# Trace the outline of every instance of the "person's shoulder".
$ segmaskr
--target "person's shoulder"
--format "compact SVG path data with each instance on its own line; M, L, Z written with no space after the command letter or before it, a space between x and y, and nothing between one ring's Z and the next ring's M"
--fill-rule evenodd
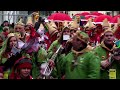
M103 47L101 47L101 44L100 44L99 44L93 48L93 50L97 50Z
M71 37L68 41L67 39L67 43L71 42L73 39Z
M93 47L89 45L87 47L89 51L93 50Z
M48 52L42 47L41 47L38 52L41 52L45 54Z
M70 51L66 56L64 53L64 55L66 58L72 55L72 51Z
M96 59L100 57L95 53L97 52L91 51L89 52L88 52L86 56L89 58L96 58Z
M53 42L52 44L58 44L58 39L54 41Z

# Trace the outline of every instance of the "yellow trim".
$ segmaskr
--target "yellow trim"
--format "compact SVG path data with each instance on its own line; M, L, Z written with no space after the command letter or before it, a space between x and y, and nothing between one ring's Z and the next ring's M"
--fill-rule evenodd
M105 49L109 51L113 51L114 48L116 48L115 43L111 50L107 47L105 45L103 41L101 42L101 46L105 48Z
M90 48L89 44L86 48L81 51L78 52L78 51L73 50L73 48L72 48L72 52L76 55L82 54L88 52L92 50L92 48Z

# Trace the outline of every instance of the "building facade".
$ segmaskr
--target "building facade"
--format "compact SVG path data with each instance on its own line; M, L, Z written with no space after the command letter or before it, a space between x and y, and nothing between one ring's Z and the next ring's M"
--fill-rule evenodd
M12 23L15 23L19 21L17 20L21 17L26 18L28 14L28 11L0 11L0 24L4 23L2 22L6 20L9 21L10 25Z

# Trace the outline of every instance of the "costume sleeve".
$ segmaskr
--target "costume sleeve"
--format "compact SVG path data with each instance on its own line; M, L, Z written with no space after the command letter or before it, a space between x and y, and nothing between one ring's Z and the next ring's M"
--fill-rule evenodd
M57 66L56 64L58 73L59 78L61 78L64 74L65 76L65 68L66 66L65 67L66 63L67 56L66 58L65 54L61 54L61 56L59 58L57 62Z
M99 79L100 77L100 61L99 57L90 52L89 59L89 64L88 62L89 67L88 70L89 70L88 73L89 71L88 75L88 79Z
M53 42L50 46L48 50L48 54L47 57L50 58L57 49L58 43L57 39L56 41Z
M38 58L37 62L40 63L41 63L47 60L47 53L45 49L41 48L40 49L38 52Z

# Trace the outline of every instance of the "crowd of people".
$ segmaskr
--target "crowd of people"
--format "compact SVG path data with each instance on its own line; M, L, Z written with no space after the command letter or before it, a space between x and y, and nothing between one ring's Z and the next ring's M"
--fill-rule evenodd
M75 19L73 21L69 22L65 21L61 23L63 24L62 28L57 25L56 24L53 20L49 21L45 21L42 17L39 17L38 21L33 23L33 19L30 15L27 20L26 24L22 22L22 19L15 24L10 25L8 21L4 21L0 29L0 79L120 79L120 46L119 42L120 36L120 22L111 25L106 18L103 22L103 24L95 24L93 23L91 18L87 21L82 24Z

